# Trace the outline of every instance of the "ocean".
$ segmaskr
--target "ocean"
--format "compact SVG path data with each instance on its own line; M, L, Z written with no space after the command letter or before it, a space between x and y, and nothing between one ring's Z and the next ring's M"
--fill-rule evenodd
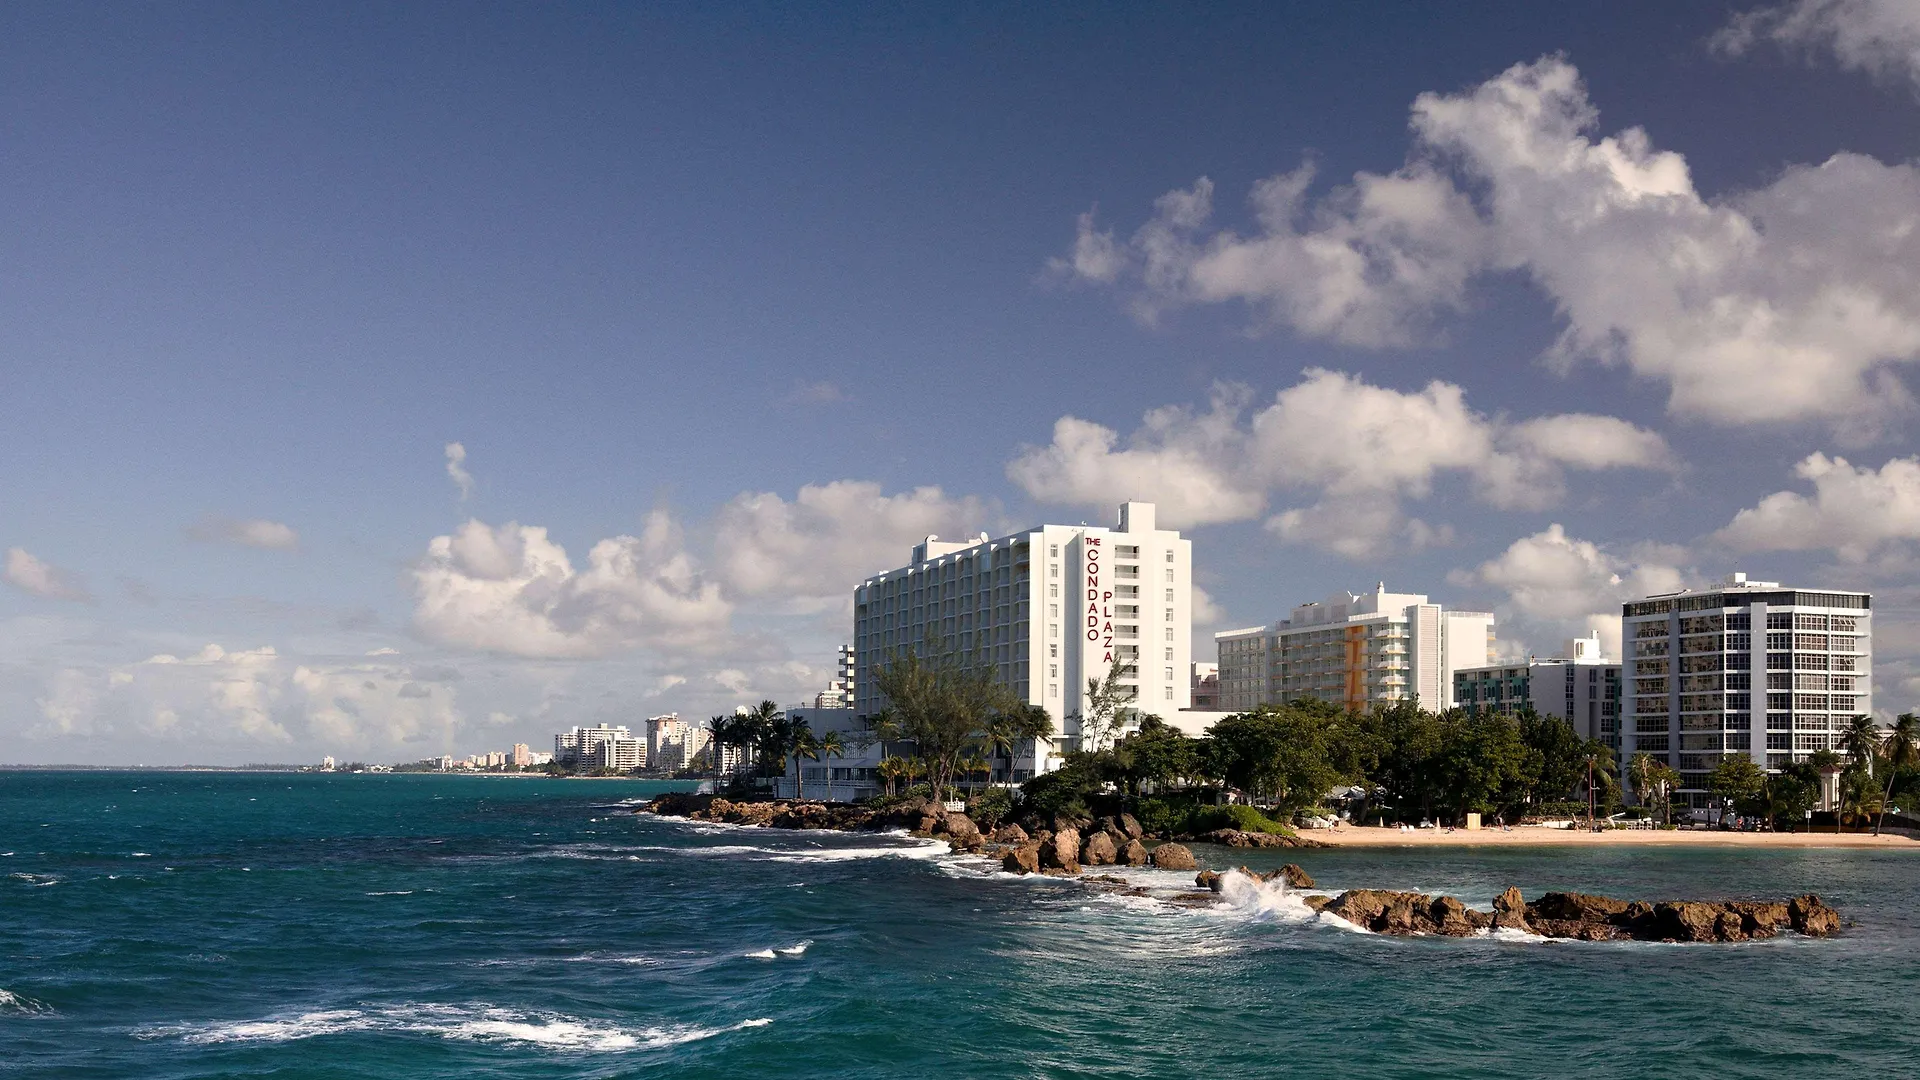
M1687 850L1309 851L1292 854L1327 889L1364 886L1446 892L1483 907L1503 888L1576 889L1632 898L1783 896L1818 891L1851 922L1840 938L1709 945L1377 937L1315 916L1283 889L1242 889L1216 909L1190 910L1055 879L1017 879L914 838L738 829L633 815L633 805L672 784L460 776L0 772L0 1076L184 1078L761 1077L1909 1077L1920 1073L1920 852ZM1275 867L1283 857L1198 847L1207 865ZM1166 894L1192 877L1141 870L1126 876Z

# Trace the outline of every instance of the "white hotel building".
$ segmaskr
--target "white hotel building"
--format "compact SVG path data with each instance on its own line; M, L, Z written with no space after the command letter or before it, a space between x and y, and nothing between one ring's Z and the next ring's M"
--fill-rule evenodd
M1830 749L1853 716L1872 713L1871 595L1866 593L1797 590L1735 574L1713 589L1659 595L1622 605L1626 693L1621 736L1621 761L1643 751L1665 759L1682 775L1681 792L1694 807L1707 806L1706 780L1722 755L1745 754L1762 767L1773 771L1822 749Z
M1055 768L1064 751L1079 746L1088 680L1106 677L1115 659L1132 665L1128 678L1138 710L1168 718L1190 704L1191 543L1174 531L1156 529L1154 504L1130 501L1121 506L1116 527L1042 525L1004 537L945 543L932 536L914 548L910 565L869 578L855 590L856 715L871 716L885 706L873 669L906 650L936 646L954 654L977 655L1026 702L1043 707L1054 720L1056 735L1051 745L1027 747L1015 754L1012 781Z
M1492 613L1447 610L1423 594L1387 593L1382 582L1373 594L1336 593L1324 601L1294 607L1289 618L1275 624L1216 633L1220 710L1234 712L1304 699L1319 699L1353 712L1418 696L1422 706L1437 710L1453 707L1455 671L1491 664L1494 641Z

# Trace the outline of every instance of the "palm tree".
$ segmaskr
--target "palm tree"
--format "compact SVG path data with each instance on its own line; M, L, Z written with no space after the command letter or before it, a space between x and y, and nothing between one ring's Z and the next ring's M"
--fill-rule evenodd
M886 793L889 797L894 796L897 782L908 777L910 773L910 769L905 758L894 756L886 756L877 766L876 771L886 783Z
M1881 742L1881 756L1887 766L1888 775L1880 812L1876 820L1874 835L1879 836L1884 821L1885 807L1891 800L1892 787L1899 770L1920 764L1920 718L1911 712L1900 714Z
M1870 715L1855 715L1838 738L1836 748L1848 756L1856 767L1869 769L1874 765L1884 733Z
M798 722L790 738L790 744L793 756L796 780L796 799L804 800L804 766L800 763L804 760L819 761L822 752L820 744L804 722Z
M844 756L846 748L839 731L829 730L818 738L815 744L819 755L827 758L827 801L832 802L834 797L834 789L832 761Z
M740 728L738 715L717 715L710 718L707 727L709 733L708 750L714 770L714 782L713 789L716 796L720 791L720 779L725 748L735 744Z
M1617 779L1618 765L1612 749L1599 739L1591 739L1583 746L1581 752L1581 763L1586 771L1586 783L1589 806L1589 831L1595 829L1595 814L1598 791L1611 791Z

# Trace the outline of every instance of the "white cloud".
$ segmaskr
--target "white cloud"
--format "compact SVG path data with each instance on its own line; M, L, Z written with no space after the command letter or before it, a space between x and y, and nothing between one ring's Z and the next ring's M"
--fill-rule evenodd
M1598 117L1571 63L1552 57L1516 66L1462 95L1422 94L1412 106L1413 162L1391 177L1363 173L1309 210L1302 204L1309 175L1299 170L1267 180L1254 191L1260 234L1210 233L1211 184L1169 194L1125 247L1127 271L1109 279L1129 283L1136 311L1151 316L1165 307L1239 300L1256 304L1264 317L1306 334L1364 346L1417 341L1434 317L1467 306L1466 285L1476 274L1522 271L1549 296L1566 325L1549 358L1617 363L1669 385L1671 410L1727 424L1823 418L1853 438L1876 434L1911 402L1891 368L1920 356L1920 169L1842 153L1817 166L1792 166L1766 187L1709 201L1694 188L1684 157L1656 149L1640 128L1597 138Z
M461 442L452 442L445 445L445 467L447 474L457 487L462 502L471 497L474 487L474 479L464 466L468 453Z
M1877 470L1853 466L1845 458L1814 453L1795 465L1794 474L1814 484L1813 496L1783 490L1763 497L1755 507L1741 510L1715 537L1738 551L1806 551L1832 549L1846 562L1859 563L1893 546L1920 540L1920 457L1894 458Z
M1674 564L1684 555L1676 549L1650 546L1621 555L1597 544L1568 536L1557 522L1540 533L1518 539L1496 557L1471 570L1454 570L1447 579L1458 587L1491 586L1506 595L1495 611L1501 618L1501 637L1507 637L1509 618L1516 624L1512 629L1533 635L1536 653L1557 652L1564 638L1597 631L1601 634L1604 648L1614 657L1620 656L1620 605L1627 600L1684 588L1688 575Z
M840 480L803 486L791 502L772 492L743 493L722 507L713 522L715 570L732 597L764 597L805 611L850 604L853 587L864 577L905 563L912 545L931 535L961 538L991 524L986 507L976 498L947 496L939 487L924 487L887 496L879 484L865 481Z
M343 750L400 746L427 740L438 748L461 723L452 689L413 681L406 666L378 660L351 662L296 662L269 646L237 651L210 644L190 655L157 654L142 662L91 671L68 667L55 674L39 702L43 723L33 734L44 736L107 736L217 745L236 743L269 747L311 743Z
M451 535L436 537L412 572L416 604L414 627L430 641L526 657L588 657L644 645L696 647L724 631L732 607L683 549L678 528L664 512L654 512L639 537L621 536L599 541L588 553L586 568L576 571L563 548L549 539L544 528L510 523L496 528L472 519Z
M265 550L291 551L298 549L299 539L298 532L286 524L264 519L236 519L209 517L189 528L188 533L193 539L213 543L229 543Z
M1903 77L1920 85L1920 5L1908 0L1791 0L1734 16L1711 40L1716 49L1729 55L1743 55L1766 41L1790 49L1822 50L1831 53L1842 67L1885 77Z
M83 584L76 576L41 560L20 547L11 547L7 552L4 568L0 573L0 578L26 592L43 598L82 601L90 601L92 597Z
M1153 410L1124 442L1110 428L1068 416L1057 423L1051 445L1025 448L1007 467L1009 478L1043 502L1106 507L1131 498L1155 501L1164 523L1185 526L1258 518L1276 492L1307 491L1319 496L1312 505L1281 510L1266 525L1282 539L1321 546L1358 559L1392 546L1449 543L1449 529L1404 518L1402 502L1427 497L1440 476L1467 476L1483 502L1508 509L1550 506L1564 494L1564 469L1672 468L1672 456L1661 436L1614 418L1581 414L1542 417L1516 424L1482 415L1468 406L1462 388L1438 380L1413 393L1375 386L1345 373L1310 368L1299 383L1278 392L1271 404L1247 414L1249 395L1243 388L1217 388L1205 412L1175 405Z

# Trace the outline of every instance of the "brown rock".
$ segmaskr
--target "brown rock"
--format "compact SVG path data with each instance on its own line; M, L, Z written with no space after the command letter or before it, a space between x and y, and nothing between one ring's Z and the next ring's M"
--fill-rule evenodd
M1318 913L1330 906L1336 898L1323 895L1310 895L1302 898L1304 903L1312 910Z
M1195 882L1196 887L1205 888L1216 893L1222 891L1222 883L1225 875L1209 870L1205 870L1196 875Z
M1037 842L1030 841L1014 848L1007 852L1002 861L1003 869L1009 872L1021 874L1038 873L1041 869L1040 855L1041 847Z
M1119 830L1132 840L1138 840L1143 837L1144 832L1139 822L1133 815L1122 813L1118 819Z
M1020 826L1016 824L1005 824L993 830L988 839L993 842L1000 843L1023 844L1030 839L1028 833Z
M1823 903L1817 895L1808 894L1789 901L1787 907L1793 929L1805 935L1818 937L1831 935L1840 929L1838 913Z
M1116 863L1132 867L1142 867L1148 864L1148 850L1139 839L1131 839L1116 853Z
M1288 863L1279 868L1271 877L1276 877L1283 882L1290 888L1301 889L1310 889L1316 887L1316 882L1307 872L1296 864Z
M1748 936L1743 927L1743 918L1739 912L1723 909L1715 918L1715 932L1716 940L1724 942L1735 942L1747 940Z
M1495 899L1493 906L1496 912L1507 913L1526 913L1527 906L1521 893L1517 886L1510 886Z
M1063 871L1067 873L1078 873L1080 869L1079 859L1080 838L1076 829L1070 827L1055 832L1041 848L1041 861L1043 868Z
M1509 929L1531 934L1538 933L1529 921L1524 910L1495 910L1490 923L1492 929Z
M1738 912L1742 917L1742 929L1749 938L1769 938L1782 931L1791 928L1792 922L1788 904L1777 902L1733 902L1726 905L1728 909Z
M984 844L984 838L975 823L963 813L947 813L937 821L930 831L934 837L948 840L953 849L965 851L978 851Z
M1372 928L1379 932L1394 935L1410 935L1417 931L1420 921L1416 917L1416 895L1400 894L1381 915L1377 924ZM1428 901L1427 897L1417 896L1419 901ZM1430 906L1430 901L1420 906Z
M1556 920L1603 921L1626 912L1629 906L1626 902L1606 897L1587 894L1554 892L1545 894L1525 907L1531 917Z
M1155 867L1166 870L1196 870L1199 866L1190 849L1181 844L1170 842L1159 844L1148 852L1149 862Z
M1686 942L1710 942L1718 939L1717 922L1720 911L1715 905L1700 902L1676 901L1655 904L1653 915L1654 927L1663 941L1667 939Z
M1081 862L1088 866L1113 865L1116 861L1116 848L1110 836L1104 832L1091 834L1085 841L1079 856Z
M1413 933L1417 924L1426 922L1415 914L1416 909L1430 909L1433 898L1422 894L1362 889L1343 892L1329 903L1315 908L1340 917L1358 926L1383 933Z
M1477 921L1474 916L1482 914L1467 908L1459 899L1447 895L1433 899L1427 916L1435 932L1449 936L1468 936L1485 926L1486 916Z

